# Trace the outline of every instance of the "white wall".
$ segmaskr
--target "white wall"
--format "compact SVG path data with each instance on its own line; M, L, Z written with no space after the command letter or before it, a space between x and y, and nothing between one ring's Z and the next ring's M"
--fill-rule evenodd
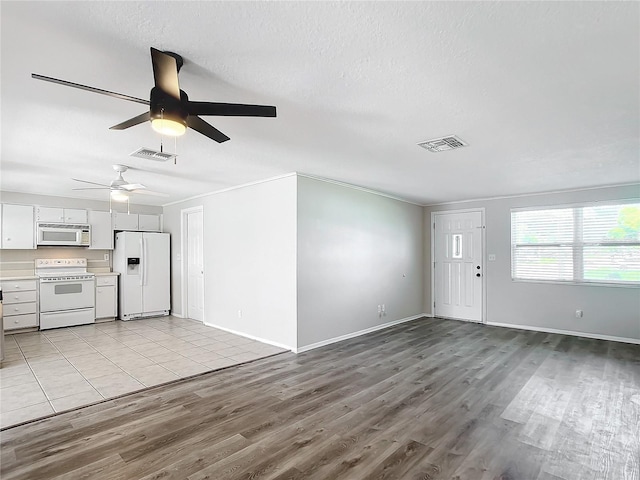
M545 206L621 199L640 198L640 186L623 186L558 193L459 203L433 206L425 208L425 225L426 243L430 243L430 212L485 207L486 239L486 253L496 255L496 261L486 263L485 268L487 295L487 322L493 323L575 332L593 336L604 336L640 340L640 288L635 288L517 282L511 281L510 209L520 207ZM425 291L425 307L431 312L431 286L428 282ZM427 277L431 275L430 265L431 261L429 249L424 266ZM575 318L576 309L584 310L584 318Z
M223 328L290 348L296 349L296 176L289 176L213 194L164 208L165 229L172 234L172 290L174 311L180 308L180 263L176 257L180 250L180 210L199 205L203 205L205 281L205 323Z
M402 319L423 313L423 229L422 207L353 188L298 175L298 347L302 348ZM378 304L385 304L386 316L378 317Z

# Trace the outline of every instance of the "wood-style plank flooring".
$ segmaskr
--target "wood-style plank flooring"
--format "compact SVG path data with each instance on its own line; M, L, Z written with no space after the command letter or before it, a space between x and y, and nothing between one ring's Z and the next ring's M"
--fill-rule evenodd
M1 432L2 479L279 479L368 479L640 480L640 346L437 319L422 319L302 354L287 353L148 390Z

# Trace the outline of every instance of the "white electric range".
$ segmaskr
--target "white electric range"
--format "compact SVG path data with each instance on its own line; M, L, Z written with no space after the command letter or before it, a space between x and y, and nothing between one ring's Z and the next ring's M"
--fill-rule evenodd
M87 260L83 258L73 258L71 259L36 259L35 270L39 280L40 330L86 324L95 323L95 274L87 272Z

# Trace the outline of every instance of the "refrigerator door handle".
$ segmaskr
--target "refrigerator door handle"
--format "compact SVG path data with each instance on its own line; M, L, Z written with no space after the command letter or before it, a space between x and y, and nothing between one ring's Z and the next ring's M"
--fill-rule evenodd
M139 265L140 271L139 278L140 286L143 286L145 281L145 271L146 263L145 259L144 242L143 238L140 238L139 242L140 246L140 256L141 254L140 263L140 267Z
M143 234L143 243L144 247L143 254L144 261L143 270L143 285L147 285L147 256L147 239L145 239Z

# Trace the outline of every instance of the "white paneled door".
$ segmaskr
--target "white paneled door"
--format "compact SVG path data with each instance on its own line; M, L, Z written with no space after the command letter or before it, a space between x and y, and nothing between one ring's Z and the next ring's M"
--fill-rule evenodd
M204 317L204 272L203 249L203 213L201 209L200 211L191 212L187 214L187 273L188 277L187 292L187 317L197 320L203 321Z
M459 319L483 323L483 290L484 286L483 243L483 212L480 210L450 213L434 213L434 295L435 301L434 312L435 316Z

